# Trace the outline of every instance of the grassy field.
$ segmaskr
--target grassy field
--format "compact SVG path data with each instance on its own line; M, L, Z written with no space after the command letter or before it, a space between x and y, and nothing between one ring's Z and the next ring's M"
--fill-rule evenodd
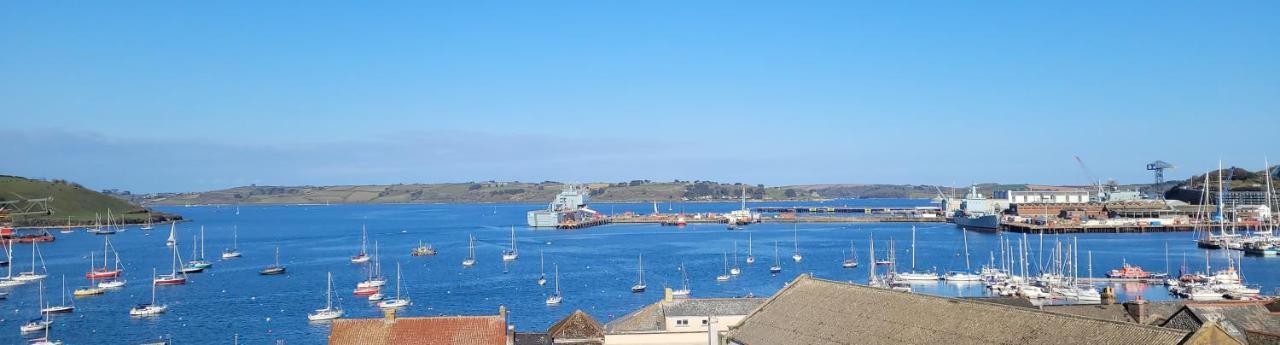
M37 180L11 176L0 176L0 201L47 198L54 198L49 204L53 214L39 215L16 216L0 222L11 221L16 225L65 225L69 217L74 224L92 224L96 214L104 218L109 209L115 217L125 217L126 221L131 223L144 222L148 214L145 209L120 199L87 189L77 184L59 180L51 181Z

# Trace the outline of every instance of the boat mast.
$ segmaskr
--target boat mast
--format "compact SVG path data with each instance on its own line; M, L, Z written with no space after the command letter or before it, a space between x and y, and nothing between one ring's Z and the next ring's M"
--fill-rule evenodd
M1265 186L1266 194L1265 199L1266 205L1270 214L1262 221L1264 221L1269 235L1274 236L1274 229L1272 219L1272 217L1276 211L1273 207L1273 193L1271 172L1271 168L1269 164L1269 160L1264 155L1264 166Z
M639 283L640 285L644 285L644 275L643 260L643 256L641 253L639 256Z
M327 276L326 305L325 310L332 310L332 290L333 292L332 283L332 273L328 272Z
M103 268L104 272L107 268L108 256L107 249L108 251L109 236L104 236L104 260L103 262L104 264Z
M361 249L359 254L363 256L363 255L367 255L367 231L365 225L362 224L362 238Z
M1221 158L1218 162L1218 195L1217 212L1218 210L1220 236L1225 234L1226 229L1225 226L1226 218L1223 207L1224 193L1222 165Z
M965 258L966 268L966 272L972 272L971 268L969 250L967 242L967 230L962 227L963 244ZM914 248L913 251L914 254Z
M912 227L911 257L911 266L912 272L916 272L916 229L914 225Z
M724 270L726 275L728 275L729 269L728 271L727 258L727 253L722 253L723 255Z
M555 295L559 296L560 295L559 282L558 268L558 264L556 264L555 266L554 264L555 274L555 291L556 291Z
M870 264L868 285L878 285L878 281L876 273L878 263L876 262L874 244L874 235L871 235L869 242Z
M775 266L780 266L779 252L778 249L778 243L775 239Z
M795 246L795 254L799 254L798 247L798 223L793 223L793 242Z
M1093 268L1092 263L1092 255L1091 250L1087 251L1088 259L1088 278L1092 279L1093 278L1092 269Z

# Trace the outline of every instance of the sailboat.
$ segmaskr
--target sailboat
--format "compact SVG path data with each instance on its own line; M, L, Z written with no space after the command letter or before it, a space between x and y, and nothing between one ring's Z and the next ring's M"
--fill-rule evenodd
M233 246L228 249L224 249L224 251L221 255L221 258L225 260L226 259L238 258L243 255L238 251L238 226L233 227Z
M853 242L851 239L850 244L850 254L852 256L846 259L842 262L842 268L856 268L858 265L856 250Z
M65 276L62 276L62 289L60 294L61 298L61 303L58 305L48 305L41 309L41 312L46 314L59 313L69 313L75 310L74 304L67 304L67 293Z
M103 289L121 288L121 287L125 286L126 282L125 280L118 278L106 280L97 284L97 287Z
M186 273L179 270L179 263L181 260L179 252L179 249L176 244L171 247L172 255L172 268L171 273L164 275L155 275L153 279L153 285L178 285L185 284L187 281Z
M280 264L279 257L279 246L276 247L275 263L272 265L259 271L259 275L278 275L286 273L286 268Z
M913 225L912 230L911 255L911 272L897 273L897 279L905 281L927 281L931 280L935 281L939 279L939 277L936 273L927 271L916 271L916 229Z
M328 320L340 318L343 314L343 310L334 307L332 303L333 284L332 281L332 273L330 272L327 279L326 302L326 307L322 309L317 309L315 312L308 315L308 320L315 321Z
M153 221L152 216L148 210L146 213L146 221L143 226L140 227L140 230L152 230L153 228Z
M370 258L367 253L367 233L366 229L364 225L362 225L361 246L359 253L350 257L350 262L357 264L369 262Z
M73 233L74 231L72 225L71 218L69 215L67 218L67 225L64 229L60 231L60 233L67 234Z
M13 277L12 271L14 266L12 263L7 266L7 272L6 276L0 279L0 288L8 287L12 287L25 284L25 281L18 280ZM12 259L13 241L11 238L5 246L5 250L6 256L11 263Z
M511 249L507 250L502 253L502 261L515 261L518 257L518 253L516 248L515 233L514 227L511 227Z
M540 249L540 276L537 281L538 286L543 286L546 284L547 280L545 276L545 267L544 254Z
M113 222L110 208L107 211L106 226L105 228L100 226L96 227L89 232L96 235L109 235L116 234L117 231L113 228Z
M734 265L729 271L730 275L735 276L739 275L741 272L740 268L738 266L737 247L737 243L735 240L734 245Z
M798 263L802 261L802 257L798 249L798 225L793 225L793 230L794 242L795 246L794 253L792 257L794 261Z
M770 273L774 274L782 272L782 267L780 265L780 256L778 248L778 241L775 241L775 264L771 265L769 269Z
M163 313L167 310L167 306L156 302L156 284L153 284L152 290L152 294L150 303L142 303L130 309L129 314L132 316L146 316L157 315ZM158 280L160 278L156 275L156 271L153 267L153 277Z
M172 222L171 225L171 230L168 237L166 241L166 245L170 247L172 247L176 246L177 242L176 241L176 222Z
M476 262L475 257L475 240L474 235L469 235L469 242L468 257L461 262L464 267L469 267L473 266Z
M745 260L746 264L750 265L754 263L755 259L753 255L752 246L752 237L750 233L749 232L748 247L748 254Z
M38 249L38 242L32 241L32 267L31 271L20 272L18 276L12 279L18 281L25 282L35 280L40 280L47 277L47 268L44 269L45 274L38 273L36 265L36 260L39 256L41 263L41 268L44 268L43 259Z
M716 279L719 282L724 282L730 280L731 277L728 265L728 257L727 253L723 253L724 259L723 258L724 266L724 274L717 276Z
M633 293L638 293L643 292L648 288L644 281L643 255L642 254L639 256L638 271L638 275L639 279L637 283L630 288Z
M361 288L378 288L385 285L386 281L381 274L381 270L379 254L379 245L375 240L375 249L373 257L374 259L373 263L368 269L368 278L363 282L357 283L357 291ZM361 293L357 293L358 296Z
M87 287L79 288L73 291L73 296L78 297L96 295L105 293L104 288L96 286L97 282L95 277L90 276L90 285ZM91 252L90 257L92 258L96 256L96 253ZM91 267L93 265L91 260Z
M559 285L558 264L553 265L555 270L555 292L546 299L545 303L548 305L559 305L563 299L560 290Z
M29 333L44 330L50 326L52 322L49 319L48 313L41 313L41 317L36 318L29 321L20 327L20 331L23 333ZM38 307L43 308L44 304L43 297L44 288L43 287L43 281L40 281L38 291L39 296L38 303Z
M691 292L691 291L688 285L687 271L683 262L682 261L680 268L682 279L682 286L680 289L676 289L672 291L672 295L676 297L687 297Z
M950 272L942 278L951 282L969 282L982 281L982 275L972 273L970 261L970 257L967 242L967 229L962 228L964 256L965 256L965 271L961 272ZM914 248L913 250L913 257L914 255Z
M205 245L205 231L202 225L200 229L199 242L199 254L200 255L196 256L193 249L193 260L189 261L188 266L194 267L202 269L206 269L212 267L212 263L204 259L206 246Z
M196 260L192 260L185 264L179 270L184 273L198 273L203 272L205 268L195 264ZM199 246L199 242L197 240L197 236L193 236L193 251L192 258L198 256L197 250Z
M410 305L410 299L401 297L401 287L402 283L401 274L400 263L397 262L397 274L396 297L393 299L383 301L378 304L379 307L385 309L392 309L404 307Z
M86 278L92 279L113 278L117 277L122 273L123 269L117 252L115 258L116 258L114 268L108 266L108 253L116 253L109 241L109 237L104 237L104 251L103 266L99 268L94 265L93 261L94 255L91 255L91 270L85 274Z
M61 345L64 343L59 340L50 340L49 337L50 327L45 327L44 330L45 333L43 337L39 338L31 339L28 345Z

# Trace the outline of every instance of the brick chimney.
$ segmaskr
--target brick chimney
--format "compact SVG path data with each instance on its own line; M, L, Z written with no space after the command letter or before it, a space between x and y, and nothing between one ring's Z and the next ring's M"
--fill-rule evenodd
M385 309L384 312L384 322L387 323L394 323L396 319L396 311L393 307L389 309Z
M663 301L668 302L669 302L673 301L674 295L673 296L673 291L671 288L667 287L668 288L664 288L664 296Z
M504 305L500 305L498 315L502 320L503 324L506 328L506 345L514 345L514 337L515 329L514 325L510 325L508 322L508 313L507 309Z
M1141 324L1145 324L1148 318L1147 303L1141 296L1138 296L1136 300L1123 303L1127 313L1137 322Z

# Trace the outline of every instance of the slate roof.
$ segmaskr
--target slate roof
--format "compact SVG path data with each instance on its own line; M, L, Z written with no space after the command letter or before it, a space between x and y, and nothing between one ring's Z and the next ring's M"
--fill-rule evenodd
M952 344L1178 344L1188 335L1186 331L1128 323L1102 320L969 300L908 293L824 280L802 275L767 301L737 325L731 327L726 336L730 341L746 345L797 344Z
M1218 323L1230 336L1245 342L1251 331L1255 337L1260 336L1280 334L1280 315L1273 314L1263 303L1237 302L1227 302L1225 303L1190 303L1184 306L1176 315L1183 313L1189 313L1201 324Z
M1104 305L1100 304L1098 305L1047 305L1043 307L1043 311L1074 315L1097 319L1121 322L1136 322L1122 304L1116 304Z
M554 324L548 329L547 333L555 342L563 342L572 340L576 340L580 343L602 343L604 338L603 331L603 326L586 313L580 310L576 310L570 315Z
M635 332L648 332L666 329L665 322L666 317L722 315L747 315L766 300L762 298L679 298L668 301L660 301L618 318L605 325L605 333L613 334Z
M501 316L451 316L447 317L400 317L390 321L383 318L355 319L337 319L332 323L329 339L330 345L381 345L386 344L409 345L505 345L507 340L506 323Z

